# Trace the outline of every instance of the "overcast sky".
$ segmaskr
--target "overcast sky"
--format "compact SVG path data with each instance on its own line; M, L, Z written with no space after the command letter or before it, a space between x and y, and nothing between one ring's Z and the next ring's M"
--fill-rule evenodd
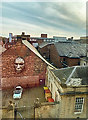
M80 2L79 1L77 2L21 2L2 2L2 4L0 4L0 11L2 10L2 15L0 12L0 30L1 32L1 25L2 27L2 31L1 33L0 31L0 35L7 36L8 36L11 31L14 35L19 34L23 31L27 34L30 34L31 36L35 36L39 37L41 33L47 33L48 35L48 37L59 36L70 37L79 38L86 35L86 4L85 0Z

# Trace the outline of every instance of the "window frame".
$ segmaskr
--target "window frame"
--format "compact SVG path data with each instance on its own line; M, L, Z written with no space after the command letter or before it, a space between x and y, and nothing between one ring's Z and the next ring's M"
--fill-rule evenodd
M76 97L75 102L75 107L74 114L78 114L82 113L83 109L84 101L84 97ZM76 108L76 104L78 106L79 105L80 106L81 104L81 109L80 107ZM78 110L77 111L77 109L78 109Z

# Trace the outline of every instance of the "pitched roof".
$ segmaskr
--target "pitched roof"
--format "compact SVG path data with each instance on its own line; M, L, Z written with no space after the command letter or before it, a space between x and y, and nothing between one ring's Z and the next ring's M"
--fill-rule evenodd
M88 73L87 75L88 71L88 66L84 67L86 66L80 66L82 67L77 67L71 78L81 78L82 80L82 85L88 85Z
M79 78L82 79L81 84L82 85L88 85L88 73L87 75L88 71L88 66L75 66L73 67L69 67L56 70L53 70L53 72L57 78L58 77L60 79L61 83L66 84L70 82L72 77L74 79L77 78L75 79Z
M86 56L86 44L82 44L67 42L69 43L65 42L59 42L55 44L55 46L59 55L61 56L65 56L71 58L78 58L82 56Z
M48 65L53 68L56 69L56 68L43 58L40 54L35 47L34 47L26 40L22 40L22 43L33 52L42 60Z
M39 48L42 48L48 45L54 44L54 42L44 42L40 44L39 43Z
M53 72L57 78L58 77L60 79L61 83L65 83L72 72L74 68L75 67L68 67L66 68L62 68L57 70L53 70Z

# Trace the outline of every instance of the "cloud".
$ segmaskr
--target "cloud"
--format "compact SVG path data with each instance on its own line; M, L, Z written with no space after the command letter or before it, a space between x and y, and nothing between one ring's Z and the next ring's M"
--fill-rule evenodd
M2 0L2 2L78 2L76 1L81 2L85 2L83 1L87 2L87 0Z
M15 33L23 31L29 31L30 34L36 33L40 34L39 33L45 32L51 35L52 32L52 36L55 34L61 34L69 36L72 35L76 36L80 36L84 34L85 34L86 19L85 4L84 2L66 2L68 3L60 2L43 2L45 3L39 2L13 2L5 3L7 2L3 3L2 4L2 17L3 23L2 21L3 30L3 34L7 34L10 32L14 32ZM8 30L8 33L7 32Z

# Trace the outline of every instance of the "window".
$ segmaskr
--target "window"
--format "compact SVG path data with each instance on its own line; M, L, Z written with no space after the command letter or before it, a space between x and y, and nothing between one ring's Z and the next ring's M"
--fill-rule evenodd
M79 60L78 65L80 65L80 61Z
M66 61L65 57L64 59L63 57L63 61Z
M82 97L77 97L75 103L75 115L77 113L81 113L83 109L84 98Z
M86 63L83 64L86 65Z

